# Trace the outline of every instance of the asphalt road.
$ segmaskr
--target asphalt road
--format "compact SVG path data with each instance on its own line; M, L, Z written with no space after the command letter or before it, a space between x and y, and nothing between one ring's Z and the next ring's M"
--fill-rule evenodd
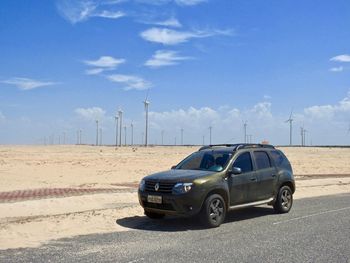
M150 220L144 217L132 217L119 220L115 223L131 228L131 231L90 235L55 241L38 248L32 248L0 251L0 262L7 262L328 262L350 262L350 194L342 195L296 200L290 214L276 215L270 207L260 207L230 212L225 223L221 227L213 229L202 229L194 219L186 219L170 218L159 221Z

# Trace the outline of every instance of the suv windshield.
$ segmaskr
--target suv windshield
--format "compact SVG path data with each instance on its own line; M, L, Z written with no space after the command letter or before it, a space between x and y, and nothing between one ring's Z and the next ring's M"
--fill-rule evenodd
M227 152L211 151L200 151L194 153L185 159L178 165L177 165L176 169L191 170L200 170L220 172L221 171L225 168L228 162L231 158L232 154L226 151Z

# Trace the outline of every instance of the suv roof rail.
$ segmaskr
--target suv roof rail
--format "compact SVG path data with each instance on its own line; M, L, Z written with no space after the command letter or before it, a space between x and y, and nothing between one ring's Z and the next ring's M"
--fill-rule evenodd
M199 150L200 151L207 149L209 149L215 147L234 147L234 151L237 150L249 148L269 148L274 149L276 148L272 145L268 144L251 144L244 143L240 144L218 144L202 146Z
M274 149L276 148L272 145L268 144L241 144L236 147L236 150L250 148L269 148Z
M210 145L202 146L199 150L199 151L215 147L235 147L238 145L236 144L212 144L214 145Z

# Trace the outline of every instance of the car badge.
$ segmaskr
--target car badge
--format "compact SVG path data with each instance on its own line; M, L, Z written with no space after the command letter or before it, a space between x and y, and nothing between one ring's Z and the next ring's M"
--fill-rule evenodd
M159 189L159 183L156 183L154 187L155 191L158 191Z

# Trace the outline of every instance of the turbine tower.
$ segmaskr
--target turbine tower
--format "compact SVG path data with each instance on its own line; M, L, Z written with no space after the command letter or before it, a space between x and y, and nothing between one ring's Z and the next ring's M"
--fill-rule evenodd
M209 129L210 134L208 135L210 135L209 140L209 145L212 145L212 126L210 126Z
M161 133L161 144L164 145L164 130L162 130Z
M123 145L122 144L122 120L123 112L120 108L118 111L119 117L119 122L120 120L119 127L119 146Z
M116 135L115 140L115 145L117 148L118 144L118 129L119 117L117 114L115 117L116 132L115 137Z
M247 121L244 121L243 125L244 129L244 143L247 143L247 125L248 127Z
M285 121L286 123L289 122L290 128L290 146L292 146L292 127L293 119L292 117L293 111L291 111L290 115L288 120Z
M148 97L149 89L148 89L145 100L143 101L144 105L145 113L145 145L147 148L148 144L148 114L150 101L148 101Z
M128 145L127 144L127 126L124 126L124 138L125 136L124 141L124 146Z

